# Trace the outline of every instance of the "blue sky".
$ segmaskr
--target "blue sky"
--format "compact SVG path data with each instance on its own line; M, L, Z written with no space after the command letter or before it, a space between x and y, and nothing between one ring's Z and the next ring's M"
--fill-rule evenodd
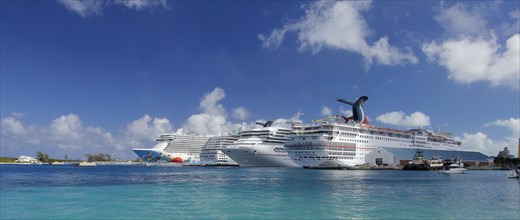
M335 101L339 97L353 100L362 95L369 96L365 109L371 124L401 129L421 127L449 131L463 141L463 150L475 150L494 156L507 145L516 156L520 125L520 15L518 1L430 1L402 1L310 2L288 1L283 2L261 1L256 2L212 1L75 1L64 1L1 1L0 30L0 111L1 125L0 154L4 156L35 155L36 151L43 151L55 158L82 158L87 153L110 153L125 160L135 158L130 148L151 146L159 133L175 131L180 128L204 134L226 133L259 120L287 119L299 110L306 114L301 118L306 122L329 115L350 114L349 107Z

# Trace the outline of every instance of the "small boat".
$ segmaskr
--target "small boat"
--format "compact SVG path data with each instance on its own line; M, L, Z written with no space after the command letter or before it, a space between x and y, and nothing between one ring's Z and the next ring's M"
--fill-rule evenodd
M421 150L417 150L414 155L413 159L402 168L404 170L428 170L428 161L424 160L423 152Z
M73 165L80 166L96 166L98 165L94 162L83 161L81 162Z
M433 157L428 161L429 169L430 170L439 170L443 168L443 161L442 157L438 156L434 157Z
M512 166L510 170L507 175L508 178L519 178L520 176L520 166L514 167Z
M507 173L507 177L510 178L519 178L520 176L518 170L511 170Z
M448 174L463 174L463 173L468 170L464 167L464 164L461 159L457 157L454 160L444 164L444 169L438 171L439 173Z

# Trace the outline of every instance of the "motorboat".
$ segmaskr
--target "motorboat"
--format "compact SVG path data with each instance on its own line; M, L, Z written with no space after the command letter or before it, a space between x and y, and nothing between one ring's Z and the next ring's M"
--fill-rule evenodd
M461 159L457 157L453 160L444 164L444 168L443 169L438 171L439 173L448 174L463 174L463 173L468 170L464 167L464 164Z
M507 173L507 177L510 178L519 178L520 176L517 170L511 170Z
M507 173L507 177L510 178L519 178L520 176L520 166L513 168L512 166L512 169Z
M96 166L98 165L94 162L84 161L82 161L78 163L73 164L76 166L87 167L91 167Z

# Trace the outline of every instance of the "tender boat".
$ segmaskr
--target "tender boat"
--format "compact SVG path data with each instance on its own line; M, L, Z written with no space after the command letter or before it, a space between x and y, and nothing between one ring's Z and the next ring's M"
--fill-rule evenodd
M464 164L461 159L457 157L457 158L452 161L449 162L444 164L444 169L438 171L439 173L448 174L462 174L467 170L464 166Z
M511 170L507 173L507 177L510 178L519 178L520 176L520 166L516 166L518 167L511 167Z
M85 166L87 167L92 166L96 166L98 165L94 162L83 161L74 165L79 166Z
M508 178L519 178L520 176L517 170L510 170L507 175Z
M411 161L402 168L404 170L429 170L428 161L424 160L423 152L421 150L417 150L415 153L415 154L412 161Z

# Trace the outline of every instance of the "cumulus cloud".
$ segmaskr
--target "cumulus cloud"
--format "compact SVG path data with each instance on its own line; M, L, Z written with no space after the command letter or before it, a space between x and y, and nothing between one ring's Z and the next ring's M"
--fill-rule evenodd
M415 112L410 115L406 116L404 112L400 111L398 112L389 112L381 115L376 118L376 120L382 123L387 124L400 126L407 127L422 127L429 126L430 124L430 120L429 116L426 115L421 112Z
M166 0L57 0L57 2L63 5L66 9L79 15L84 18L94 15L101 15L104 8L108 7L112 5L120 6L124 6L130 9L133 9L137 11L140 11L144 9L151 9L159 7L167 8Z
M131 147L148 147L154 143L154 138L161 133L165 133L172 132L173 126L169 123L168 119L162 118L152 118L146 115L139 119L133 121L124 127L119 134L115 136L103 128L92 126L85 126L78 115L72 114L62 115L51 121L48 125L42 126L26 124L22 122L23 119L13 115L1 119L0 145L2 153L7 153L11 151L16 153L33 154L37 151L43 151L49 153L51 157L64 156L55 152L65 152L70 156L76 158L81 158L87 153L93 153L97 152L110 153L117 157L132 158L135 156L131 151Z
M505 87L517 89L520 87L520 37L517 18L518 12L512 12L509 16L516 19L514 25L506 23L498 26L497 29L503 29L502 31L488 28L487 25L486 15L491 15L493 10L493 5L475 4L470 7L464 4L459 3L447 8L443 7L443 3L441 3L441 8L434 19L443 27L444 27L449 38L438 42L432 41L424 43L421 50L426 54L430 61L436 62L448 70L448 78L458 83L465 84L470 84L478 82L487 82L494 87ZM502 32L502 36L497 36L496 32ZM500 39L504 39L502 43Z
M116 146L120 151L131 146L134 147L143 147L150 146L154 141L157 136L164 133L169 133L173 132L173 126L168 119L164 118L153 118L146 114L141 118L133 121L125 126L123 130L122 145L121 143Z
M520 137L520 118L508 118L510 119L502 120L496 120L496 121L485 124L485 126L494 126L503 127L507 129L511 132L509 136L505 136L502 142L506 142L503 145L505 146L514 147L518 145L518 140Z
M486 134L482 132L470 133L464 133L461 139L462 143L462 148L466 150L472 150L482 152L488 155L494 156L505 147L507 147L515 149L518 143L518 138L520 138L520 118L510 118L503 120L499 119L493 122L487 123L483 126L488 127L494 126L501 127L508 129L511 133L507 136L493 140ZM512 151L510 152L516 155L516 151Z
M33 154L37 151L43 151L54 157L64 155L54 155L50 152L66 152L72 158L81 158L87 153L95 153L100 152L109 153L116 157L128 159L136 157L130 149L136 147L151 147L155 143L155 139L159 134L176 132L173 125L167 118L153 117L147 114L124 125L115 135L101 127L84 125L80 117L73 113L60 116L54 119L49 124L42 126L23 123L23 113L14 113L0 120L0 145L2 154L10 152L29 154ZM222 88L216 88L203 96L200 102L200 108L202 112L191 116L182 127L183 129L203 135L231 133L239 130L240 127L252 127L253 123L233 123L227 120L227 111L220 102L227 96ZM243 107L237 107L232 111L235 118L242 120L248 117L249 111ZM285 123L281 118L278 123Z
M331 116L332 114L332 110L328 107L324 106L321 111L321 115L324 116Z
M247 119L249 115L249 114L248 110L243 107L238 107L233 110L233 117L238 120L240 120L242 121Z
M480 32L485 30L487 22L483 17L483 13L478 7L470 9L467 5L458 3L448 8L441 8L440 12L434 18L440 25L448 31L455 34L476 34ZM441 7L443 7L442 3L441 1Z
M67 114L59 117L52 121L49 126L34 130L33 131L37 137L41 137L39 143L46 144L58 147L62 149L87 149L107 147L112 146L115 142L111 133L100 127L87 126L83 126L80 117L75 114Z
M465 150L476 151L481 152L487 155L496 155L499 151L494 142L485 134L481 132L470 134L472 133L464 133L461 141L462 143L461 147Z
M500 119L493 122L488 123L484 126L497 126L506 128L510 130L512 134L512 136L520 137L520 118L511 118L504 120L500 120Z
M505 86L518 89L520 85L520 34L515 34L507 40L504 50L502 52L495 38L489 40L479 39L473 39L470 37L463 37L460 39L446 41L441 43L431 42L423 45L423 52L433 61L437 61L440 65L445 67L449 72L448 78L462 84L469 84L480 81L487 81L493 86Z
M12 115L14 116L10 117L2 118L0 122L2 136L10 134L17 135L22 135L26 133L26 130L23 124L19 119L19 117L14 114Z
M72 114L68 114L59 117L50 122L48 126L25 125L21 120L14 117L15 116L2 118L1 123L2 130L1 135L1 140L0 144L2 148L16 149L26 147L51 149L84 150L94 148L109 147L114 145L115 143L111 133L99 127L87 126L83 126L79 116Z
M202 113L192 115L188 118L186 122L183 126L186 130L197 133L203 135L214 135L218 134L229 133L245 125L239 123L235 124L227 120L227 114L225 109L220 102L224 99L226 95L224 90L218 87L209 93L205 94L200 103L200 107L202 111ZM233 115L238 117L247 116L247 110L242 107L238 107L233 113Z
M365 63L368 66L374 62L384 65L393 65L407 63L415 64L419 61L413 54L410 48L401 49L390 45L387 35L383 37L371 44L365 40L372 32L362 14L364 12L369 10L371 6L371 1L317 1L304 6L304 16L295 22L285 24L282 28L272 30L269 35L259 34L258 37L261 42L263 48L278 48L283 40L285 35L290 32L295 32L298 36L299 50L304 51L309 50L316 54L323 48L339 49L360 54L364 57Z
M120 4L125 6L130 9L134 9L138 11L148 8L161 7L167 8L166 0L115 0L114 4Z
M84 18L93 15L100 15L102 12L103 4L104 0L57 0L57 2L61 4L69 11L77 13L79 15Z

